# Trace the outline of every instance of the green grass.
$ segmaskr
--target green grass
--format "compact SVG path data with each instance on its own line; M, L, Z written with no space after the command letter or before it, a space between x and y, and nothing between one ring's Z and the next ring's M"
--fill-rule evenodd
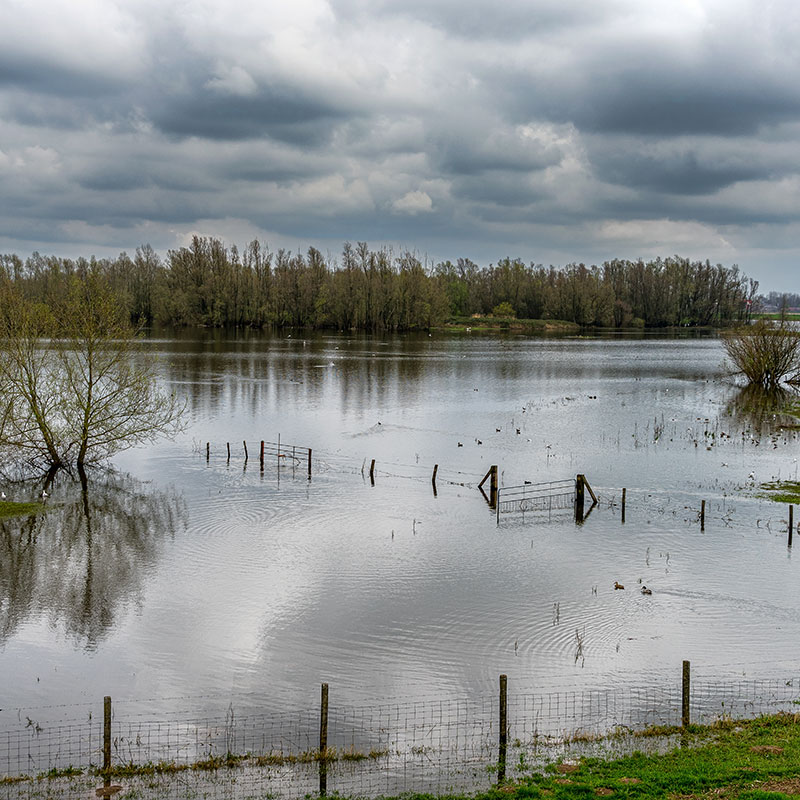
M782 318L788 321L796 321L800 320L800 313L787 312L783 315L779 312L758 312L751 315L753 319L760 319L779 320Z
M613 760L590 758L580 760L575 766L565 767L553 763L543 773L523 776L507 786L500 786L480 796L486 798L514 797L527 798L551 797L569 799L603 797L651 799L656 798L725 798L731 800L759 800L800 797L800 715L779 715L750 721L735 722L727 721L711 727L692 726L676 749L664 755L644 755L639 753Z
M22 502L0 501L0 519L22 516L27 516L43 512L44 507L43 504L36 502Z
M796 504L800 503L800 482L796 481L785 480L763 483L758 487L762 490L759 496L769 499L782 504Z

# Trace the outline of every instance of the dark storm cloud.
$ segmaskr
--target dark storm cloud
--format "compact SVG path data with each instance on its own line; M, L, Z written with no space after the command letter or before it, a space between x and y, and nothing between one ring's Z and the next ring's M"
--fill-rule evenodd
M510 118L520 122L543 117L559 123L569 122L585 132L629 134L660 138L691 134L737 136L756 133L760 128L800 119L800 84L777 69L774 74L729 69L710 58L689 69L678 63L667 53L656 51L648 53L622 53L608 59L596 58L585 64L575 63L576 70L548 77L530 73L508 72L501 65L498 74L487 78L502 88L504 109Z
M0 89L20 89L58 98L95 98L117 92L124 88L124 84L118 77L105 73L82 69L77 69L61 61L50 60L45 49L35 56L23 57L11 50L0 48Z
M290 86L259 90L255 96L225 95L197 86L192 93L185 96L163 97L154 111L152 121L165 134L205 138L215 140L241 140L268 137L300 146L320 147L330 137L333 125L344 116L343 110L324 100L304 97Z
M698 83L695 75L668 75L649 80L640 74L610 76L607 81L592 86L586 95L577 100L571 110L572 121L585 130L636 134L664 137L687 134L709 134L731 136L755 133L760 127L800 118L800 93L796 87L786 87L777 82L754 80L751 85L736 85L724 77L714 81L712 74L704 85Z
M665 153L642 151L633 146L627 149L620 148L618 141L611 141L605 148L590 148L597 176L611 183L629 187L645 189L658 193L686 195L697 195L710 194L737 182L769 178L772 170L751 157L734 159L714 158L713 154L703 153L688 147Z
M150 178L133 164L126 161L125 165L104 166L100 168L93 168L86 174L78 178L79 185L87 189L100 192L109 191L118 192L141 188L150 184Z
M500 134L494 131L485 132L479 127L471 136L469 129L456 132L439 143L435 151L438 166L448 174L465 175L477 175L489 171L503 171L519 173L540 170L556 164L561 160L562 154L556 147L545 147L534 141L527 141L523 138L510 133Z
M0 96L0 106L4 121L13 121L22 125L43 129L68 130L82 130L97 120L119 120L121 113L113 104L101 100L82 97L59 97L46 94L27 93L17 88Z
M533 188L524 173L484 173L478 176L463 176L453 181L453 193L459 199L512 207L526 206L545 197L544 193Z

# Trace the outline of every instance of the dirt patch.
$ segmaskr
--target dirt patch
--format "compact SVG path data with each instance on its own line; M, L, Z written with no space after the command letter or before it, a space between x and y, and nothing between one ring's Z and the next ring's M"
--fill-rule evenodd
M800 777L786 779L759 784L758 788L764 791L779 792L789 795L800 794Z
M755 782L748 785L748 789L766 792L779 792L790 796L795 795L800 795L800 776L786 779L766 782ZM702 794L691 794L671 795L672 800L707 800L714 798L739 797L743 787L739 785L730 785L728 786L718 787Z
M762 754L779 755L784 753L784 748L778 746L766 745L760 745L756 746L753 746L750 748L752 752Z
M577 772L579 769L579 765L567 763L561 763L563 764L558 764L556 768L559 773L566 774Z
M628 784L637 784L642 782L639 778L631 777L623 777L619 779L619 783Z

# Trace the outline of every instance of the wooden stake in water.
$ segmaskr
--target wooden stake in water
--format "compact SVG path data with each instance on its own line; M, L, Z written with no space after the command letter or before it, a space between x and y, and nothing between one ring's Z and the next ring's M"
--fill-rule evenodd
M438 496L437 495L436 479L438 471L438 464L435 464L433 469L432 478L432 486L434 497Z
M701 514L700 519L701 527L701 531L703 531L705 526L705 513L706 501L702 499L701 506Z
M111 712L112 708L110 696L104 696L104 714L103 737L103 767L104 777L106 781L110 781L111 759Z
M507 736L508 732L507 715L507 675L501 674L499 678L499 746L498 769L498 783L502 783L505 779L507 750Z
M584 504L585 500L584 483L584 477L581 473L576 476L575 487L575 521L577 525L583 523L584 517Z
M621 518L621 521L624 525L626 516L626 488L622 488L622 493Z
M260 468L263 472L264 468L264 454L265 444L264 440L260 440Z
M226 443L227 451L227 460L229 463L230 459L230 443L228 442Z
M327 749L328 727L328 683L321 683L321 692L320 724L319 743L319 792L320 796L325 796L327 791Z
M793 532L793 526L794 528L793 519L793 506L791 503L789 506L789 520L788 543L789 548L792 546Z
M210 457L210 444L211 443L207 442L206 451L206 458L207 462L209 461Z
M374 477L375 459L372 459L371 462L369 475L370 477L371 484L374 485L375 481L374 482Z
M249 456L248 457L248 452L246 440L243 440L243 445L245 457L245 461L247 461Z
M690 724L690 662L684 659L682 673L682 727L687 728Z
M312 476L312 450L310 447L308 450L308 479L310 480Z

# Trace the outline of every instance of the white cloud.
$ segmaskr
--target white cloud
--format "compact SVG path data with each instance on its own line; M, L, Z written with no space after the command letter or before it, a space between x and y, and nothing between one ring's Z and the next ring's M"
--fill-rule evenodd
M393 202L392 207L396 212L404 214L415 215L421 213L430 213L433 209L433 205L431 197L424 191L415 190L407 193Z

